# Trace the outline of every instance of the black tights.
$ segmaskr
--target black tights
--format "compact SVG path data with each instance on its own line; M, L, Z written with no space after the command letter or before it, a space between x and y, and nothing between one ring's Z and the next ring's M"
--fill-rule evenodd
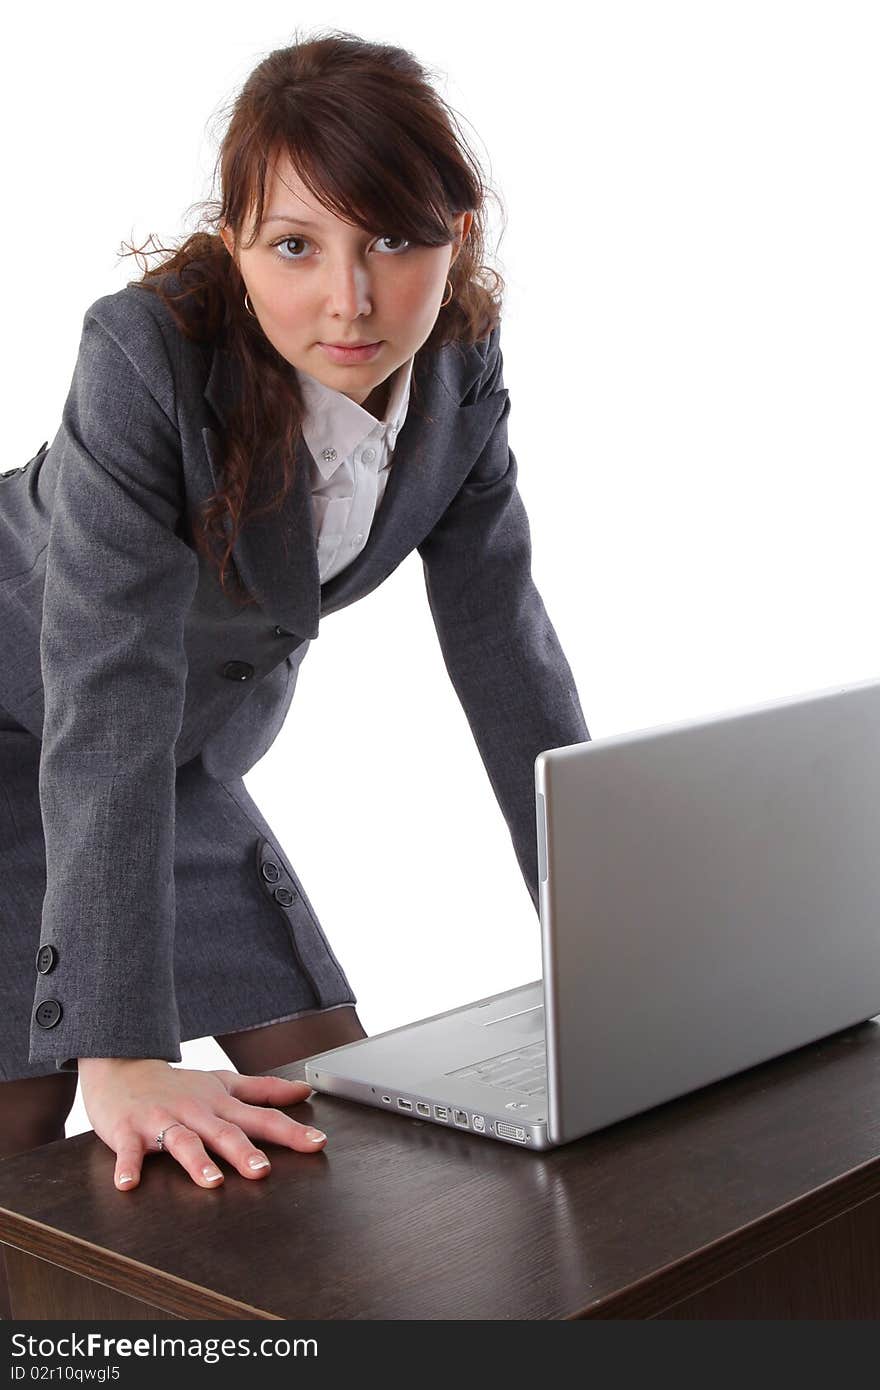
M216 1040L236 1070L243 1074L258 1074L367 1036L353 1006L343 1006L326 1012L239 1033L218 1036ZM49 1075L0 1083L0 1157L7 1157L65 1138L65 1123L75 1100L78 1080L77 1074L57 1072ZM11 1317L4 1259L0 1256L0 1317L7 1320Z

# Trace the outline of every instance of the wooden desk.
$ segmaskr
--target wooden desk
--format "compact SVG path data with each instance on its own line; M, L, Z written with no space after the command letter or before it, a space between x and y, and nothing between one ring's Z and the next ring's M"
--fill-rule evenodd
M274 1168L268 1180L250 1183L221 1160L227 1179L219 1191L198 1189L170 1155L148 1156L139 1189L127 1195L113 1188L114 1155L92 1132L0 1161L0 1222L16 1319L294 1319L867 1318L880 1317L880 1024L875 1020L552 1152L533 1154L398 1114L390 1116L320 1094L288 1112L328 1132L326 1150L311 1156L268 1145ZM275 1072L302 1079L301 1062Z

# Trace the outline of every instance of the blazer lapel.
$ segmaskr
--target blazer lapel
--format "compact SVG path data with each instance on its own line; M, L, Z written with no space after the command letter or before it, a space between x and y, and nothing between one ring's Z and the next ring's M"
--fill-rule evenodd
M285 630L308 639L318 636L320 618L375 589L430 531L459 489L488 440L503 411L508 394L506 387L473 404L463 401L482 369L455 347L423 358L416 354L413 375L419 374L416 400L411 396L405 422L396 440L388 482L365 547L352 563L325 584L320 583L310 485L311 455L301 434L295 449L295 480L280 510L246 522L231 552L242 581L267 614ZM235 366L226 348L216 348L204 396L223 425L227 422L226 404L235 388ZM220 487L221 437L208 425L202 431L215 490Z

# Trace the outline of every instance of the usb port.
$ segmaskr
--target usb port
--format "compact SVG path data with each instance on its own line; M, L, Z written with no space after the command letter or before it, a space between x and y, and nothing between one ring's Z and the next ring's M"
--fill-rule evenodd
M397 1101L397 1105L401 1110L412 1111L413 1107L413 1103L409 1100L398 1098Z
M434 1105L434 1114L437 1119L448 1123L449 1112L447 1107L440 1105Z

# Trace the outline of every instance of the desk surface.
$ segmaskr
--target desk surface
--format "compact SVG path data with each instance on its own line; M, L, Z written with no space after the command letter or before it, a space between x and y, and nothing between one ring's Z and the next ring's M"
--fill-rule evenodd
M268 1144L273 1170L267 1181L249 1182L220 1160L227 1179L220 1190L200 1190L169 1155L148 1155L138 1190L121 1194L113 1186L114 1156L92 1131L0 1162L0 1241L182 1318L383 1319L551 1319L653 1316L862 1204L878 1212L880 1187L880 1024L873 1020L543 1155L319 1094L287 1112L329 1134L325 1150L309 1156ZM274 1072L302 1079L302 1062Z

